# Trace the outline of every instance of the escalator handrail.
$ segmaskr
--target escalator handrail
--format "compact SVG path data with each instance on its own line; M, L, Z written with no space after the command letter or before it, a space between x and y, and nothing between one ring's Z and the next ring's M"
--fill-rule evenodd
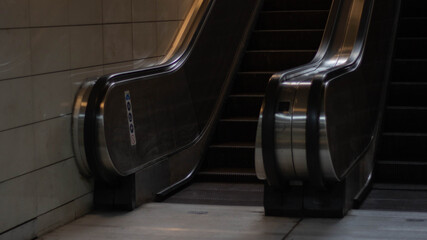
M146 68L106 75L98 78L90 91L84 116L84 132L75 133L75 135L83 134L84 143L81 151L85 151L86 159L97 159L98 161L87 161L92 173L101 179L113 179L119 176L124 176L129 175L122 173L115 168L110 158L108 150L106 147L97 148L99 138L105 138L103 131L99 132L99 128L97 128L97 119L101 115L99 107L103 102L109 89L115 84L131 80L137 78L148 77L160 74L166 74L177 70L185 61L191 52L192 47L197 38L197 34L203 27L203 23L209 12L209 10L215 0L196 0L193 5L183 24L179 31L180 36L176 37L171 47L160 65ZM100 170L107 165L116 175ZM100 161L99 155L103 155ZM105 176L98 176L101 175L106 174Z
M254 26L254 22L264 0L238 1L229 2L225 0L203 0L202 10L197 12L196 20L191 26L191 30L184 34L186 46L180 49L175 47L180 43L174 42L175 55L167 62L159 66L138 70L104 76L97 80L89 92L86 102L81 102L84 112L73 112L73 118L78 115L85 120L80 121L84 127L73 128L73 133L78 130L78 136L83 135L84 143L80 150L76 152L76 156L87 156L87 163L95 178L111 184L116 184L120 178L142 171L154 172L163 167L181 163L182 167L176 166L179 170L171 169L161 169L172 176L169 184L162 180L161 185L156 185L157 190L175 188L175 183L179 185L191 178L201 163L202 152L210 136L225 95L239 63L247 41L247 37ZM185 136L169 144L153 154L149 152L152 148L147 144L160 143L157 139L137 142L146 148L133 147L123 137L124 125L117 126L122 122L111 123L114 120L120 121L127 120L127 115L114 116L115 108L120 107L124 98L118 99L122 88L132 91L151 89L150 95L161 93L160 101L153 100L148 107L155 107L160 106L166 108L172 107L169 113L173 114L177 113L184 117L174 129L166 129L176 136L182 128ZM139 126L148 127L155 132L157 126L155 117L162 118L161 113L154 111L154 115L150 115L149 122L145 121L145 125L139 124ZM129 160L120 156L125 148L116 148L115 140L116 134L115 130L122 131L117 136L123 147L132 148L129 152ZM182 88L178 89L164 87L162 79L173 85ZM139 107L139 118L147 116L147 111ZM152 136L162 140L161 136L146 134L139 134L143 137ZM215 59L224 59L219 65L211 64ZM138 97L140 102L143 98L144 91L134 95ZM110 125L105 125L104 116L109 117ZM172 99L170 94L162 95L167 91L174 94ZM152 88L147 88L149 83L155 83ZM203 81L210 81L210 84L199 84ZM226 27L222 27L227 21L231 24ZM219 42L228 37L232 40ZM164 121L162 126L171 122ZM178 99L178 102L168 101ZM192 160L185 161L186 157ZM201 102L205 107L201 108ZM120 108L121 112L126 109ZM247 3L242 6L243 1Z

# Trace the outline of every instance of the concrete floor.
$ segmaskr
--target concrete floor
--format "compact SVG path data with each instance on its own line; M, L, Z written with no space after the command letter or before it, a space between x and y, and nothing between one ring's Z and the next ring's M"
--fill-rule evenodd
M131 212L94 212L39 238L44 240L99 239L133 239L156 240L172 239L176 240L203 239L209 240L230 239L260 239L264 240L275 239L367 239L427 239L427 213L360 210L352 210L344 219L305 219L270 217L263 216L263 207L246 207L160 203L149 203Z

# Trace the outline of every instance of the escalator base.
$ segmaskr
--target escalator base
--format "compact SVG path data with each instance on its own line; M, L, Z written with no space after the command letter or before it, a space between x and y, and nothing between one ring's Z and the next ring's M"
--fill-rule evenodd
M414 185L392 184L375 184L372 191L369 194L364 202L359 209L372 210L381 210L404 211L427 212L427 185Z

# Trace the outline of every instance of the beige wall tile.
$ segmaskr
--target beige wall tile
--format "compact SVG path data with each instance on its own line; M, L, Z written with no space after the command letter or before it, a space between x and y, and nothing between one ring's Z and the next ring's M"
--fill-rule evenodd
M78 172L75 160L72 158L67 160L13 179L0 184L0 213L0 232L3 232L11 228L23 223L40 215L45 214L58 207L79 198L85 196L93 191L93 185L92 180L81 177Z
M55 229L56 228L61 226L74 220L75 218L75 213L74 204L71 202L51 211L37 217L35 224L35 231L39 236Z
M157 23L133 23L133 58L138 59L147 58L156 56L157 52Z
M91 192L73 201L73 203L75 211L75 218L78 218L83 216L91 211L93 207L93 199L94 197L93 192Z
M68 0L30 0L30 26L63 26L68 24Z
M29 13L28 0L0 0L0 28L8 28L25 27L29 27Z
M169 20L178 20L178 6L181 0L157 0L157 20L162 20L160 21Z
M30 31L27 29L15 29L13 30L0 30L0 80L3 79L19 77L26 76L30 74L31 66L30 35Z
M194 2L194 0L180 0L179 4L178 5L178 18L181 20L185 19L186 16L189 10Z
M74 98L76 95L78 90L82 84L84 82L90 80L95 80L103 75L103 65L98 67L87 68L75 70L70 72L69 76L71 85L72 85L71 92L71 96Z
M66 70L70 68L70 56L69 33L69 27L56 27L54 28L39 28L31 29L31 48L32 54L31 58L32 62L32 73L37 74L51 72L55 71Z
M69 3L69 25L92 24L98 24L102 23L102 0L69 0L68 5Z
M38 121L44 120L52 118L71 113L73 98L71 94L71 90L72 86L69 80L69 72L58 72L60 73L45 74L32 77L33 79L33 101L34 109L33 107L34 118Z
M70 71L39 75L32 77L32 93L28 94L32 97L32 106L30 106L34 121L40 121L64 115L71 114L75 96L82 82L89 78L93 79L102 76L102 66L98 66L100 67L86 68ZM32 122L27 120L28 123Z
M71 116L69 115L63 117L41 122L34 125L35 159L36 163L39 168L55 163L59 161L73 157L74 154L72 149L71 130Z
M136 22L151 21L155 21L156 19L156 4L157 0L133 0L132 3L132 11L133 21Z
M92 209L93 195L91 192L75 200L60 207L38 217L35 222L34 226L37 236L39 236L69 222L73 221L73 220L86 214Z
M157 25L157 40L158 38L157 44L158 50L157 52L158 56L165 55L169 49L179 27L181 22L179 21L169 21L165 22L158 22Z
M104 64L132 60L132 24L112 24L110 25L104 25L103 28L104 50Z
M37 215L37 182L31 174L30 175L26 175L1 183L0 186L0 232L3 232L9 229L25 222L33 218Z
M17 176L24 174L33 170L37 168L37 164L34 159L35 159L34 129L32 125L22 127L13 129L6 131L0 132L0 163L2 167L0 169L0 182L2 182Z
M105 75L110 74L117 73L134 70L134 66L133 61L130 61L126 62L112 64L109 64L104 66L104 73Z
M69 159L36 172L32 174L37 181L37 204L38 202L37 214L43 214L53 209L93 191L93 185L92 181L82 177L79 173L74 159Z
M3 167L0 170L0 182L5 181L12 178L44 167L69 158L73 157L71 141L71 116L67 116L54 119L1 132L0 133L0 163Z
M77 68L99 65L103 64L102 29L102 25L96 26L83 26L71 27L69 32L70 36L70 66L72 69Z
M150 58L137 60L133 61L133 67L135 70L144 68L151 67L158 65L160 61L160 58L158 57L154 57L156 58Z
M110 23L131 22L132 20L132 0L103 0L103 19L104 23Z
M38 236L35 233L35 220L31 220L31 221L25 223L11 230L0 235L0 240L6 240L25 239L34 239Z
M31 77L25 78L19 78L17 79L0 81L0 112L4 113L0 118L0 131L8 129L30 123L34 121L33 114L33 107L32 84Z
M126 62L113 64L105 65L104 68L104 73L105 75L110 74L123 72L128 71L136 70L144 68L151 67L155 66L159 64L160 58L158 57L153 57L155 58L150 58L142 59Z

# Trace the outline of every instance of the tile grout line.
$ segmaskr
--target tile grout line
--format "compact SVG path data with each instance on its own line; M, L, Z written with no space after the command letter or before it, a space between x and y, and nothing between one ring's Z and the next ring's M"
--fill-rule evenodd
M87 213L82 216L76 216L77 209L75 208L74 207L73 215L72 219L62 223L58 226L55 227L45 232L42 232L44 231L38 232L36 228L34 232L35 237L34 240L40 239L41 240L43 236L71 223L82 217L87 214ZM53 212L59 209L67 206L67 205L75 203L76 201L85 197L93 193L93 189L92 191L85 193L81 195L77 196L73 199L58 206L38 215L34 218L34 221L37 221L37 219L48 214ZM91 207L91 212L93 209L93 207Z
M2 232L0 232L0 236L15 229L17 229L20 227L33 221L37 221L37 217L38 218L41 216L45 215L58 209L74 202L75 201L80 199L84 197L93 193L93 191L87 193L85 193L76 197L76 198L47 211L47 212L42 213L28 220L13 227ZM80 217L76 217L74 213L74 215L73 220L70 222L69 223L78 219ZM41 236L37 236L33 239L39 239L37 238ZM58 227L54 229L58 229L60 227ZM45 233L41 235L45 235L47 233ZM34 234L37 235L37 233Z
M144 58L136 59L132 60L128 60L117 62L110 63L97 65L92 65L83 67L67 69L63 70L59 70L48 72L41 73L30 75L26 75L15 77L10 78L0 79L0 82L4 81L8 81L18 79L24 78L33 77L51 74L68 72L81 70L94 68L101 67L107 67L110 65L126 63L128 63L143 60L148 60L153 59L158 57L162 57L162 55L157 55L159 56L155 56Z
M41 170L52 166L58 164L65 162L71 159L75 158L74 154L73 156L65 158L50 164L32 170L18 175L4 180L0 181L0 184L2 184L9 181L16 179L29 174L36 172Z
M290 235L301 222L302 222L303 218L300 218L297 222L291 229L282 239L283 240L288 239L286 238L290 236Z
M168 22L178 22L183 20L177 19L165 19L167 20L162 20L138 21L132 22L134 21L127 22L129 21L117 22L105 22L97 23L78 24L60 25L50 25L42 26L44 25L38 26L19 27L1 28L0 27L0 31L5 30L23 30L30 29L51 28L75 27L94 26L115 25L123 24L142 23L147 23Z
M67 114L62 114L58 116L53 117L40 120L35 121L30 123L24 124L17 126L1 130L0 129L0 134L4 132L6 132L12 130L37 124L53 120L63 118L69 117L73 114L71 113L65 113Z

